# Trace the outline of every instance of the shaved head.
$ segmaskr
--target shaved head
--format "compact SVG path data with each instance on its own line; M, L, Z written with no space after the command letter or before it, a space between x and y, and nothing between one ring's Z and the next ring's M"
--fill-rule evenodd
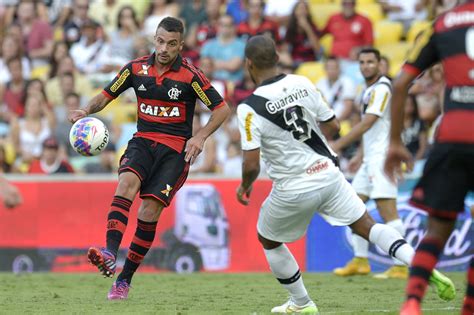
M256 68L261 69L268 69L272 68L276 66L278 61L278 57L274 41L270 37L266 35L258 35L250 38L246 45L245 52L245 57L249 59Z

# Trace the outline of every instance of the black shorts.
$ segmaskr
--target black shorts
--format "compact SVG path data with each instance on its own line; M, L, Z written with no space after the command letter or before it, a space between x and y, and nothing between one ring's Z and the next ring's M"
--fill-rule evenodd
M167 146L144 138L134 137L128 142L128 146L120 161L119 174L125 172L133 172L141 179L140 198L151 197L161 201L167 207L176 193L184 183L188 174L190 164L184 161L185 152L179 153Z
M468 191L474 189L474 145L456 144L435 144L431 151L423 171L423 175L415 188L411 199L411 203L416 206L427 211L432 216L444 219L455 219L459 213L464 211L464 201Z

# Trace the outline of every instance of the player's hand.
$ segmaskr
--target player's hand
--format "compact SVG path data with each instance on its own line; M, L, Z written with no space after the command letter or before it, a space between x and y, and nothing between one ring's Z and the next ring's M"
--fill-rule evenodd
M3 188L4 189L3 196L3 202L5 207L8 208L13 208L21 204L22 202L22 198L16 186L10 184Z
M388 150L387 157L385 163L384 170L389 179L396 184L397 178L403 178L402 174L404 171L402 166L404 162L407 171L411 171L413 168L413 162L411 154L401 142L397 143L393 143L391 142Z
M192 165L195 161L197 157L202 151L204 146L205 138L204 138L197 135L187 141L185 149L186 154L184 159Z
M250 195L252 191L252 186L246 189L241 185L240 184L236 192L237 198L240 204L247 205L249 204Z
M88 114L86 110L84 109L78 109L76 110L70 110L68 114L68 119L71 123L75 123L78 120L88 116Z

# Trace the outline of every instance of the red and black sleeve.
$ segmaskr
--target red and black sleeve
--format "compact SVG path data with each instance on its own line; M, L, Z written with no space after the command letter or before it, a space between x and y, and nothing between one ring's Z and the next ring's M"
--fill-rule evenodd
M111 99L115 99L117 97L123 92L132 86L132 63L130 62L122 68L116 76L104 89L102 93L107 97Z
M211 110L213 110L223 105L224 105L224 101L222 97L211 84L207 77L202 73L199 69L194 75L191 82L191 86L194 92L199 99Z
M433 25L432 25L418 36L412 49L408 55L407 60L403 68L404 71L417 75L434 64L440 61L440 56L437 49L435 44L436 36Z

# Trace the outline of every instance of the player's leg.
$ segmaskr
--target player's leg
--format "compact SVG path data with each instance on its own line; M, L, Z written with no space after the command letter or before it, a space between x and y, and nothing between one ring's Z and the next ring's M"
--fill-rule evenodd
M398 214L395 198L379 198L375 200L378 211L386 225L390 226L399 232L401 236L405 237L405 229L403 223ZM393 259L395 265L388 269L384 272L376 275L373 277L380 279L396 278L399 279L408 279L408 266L399 260Z
M467 285L466 294L463 305L462 314L463 315L469 315L474 314L474 256L472 256L467 274Z
M129 212L132 202L140 188L141 182L138 176L132 172L124 172L119 175L119 181L108 215L107 221L106 244L106 249L102 249L94 247L89 248L88 253L88 259L91 264L95 265L104 276L111 277L115 274L117 253L119 248L128 223Z
M297 262L286 245L279 242L268 240L259 234L258 233L258 238L263 247L266 258L272 272L280 283L290 294L290 300L284 304L276 307L272 309L271 313L284 313L300 311L304 309L307 312L314 308L314 313L318 312L316 306L309 296L303 282L302 276Z
M272 190L270 196L266 199L261 208L257 225L258 234L258 238L264 249L265 256L272 272L279 282L290 293L290 299L282 305L275 307L270 311L273 313L296 313L317 314L318 310L315 304L311 299L304 285L303 280L299 266L295 258L284 243L288 242L292 242L300 238L304 235L314 213L316 196L314 192L300 194L279 192Z
M151 247L155 237L157 224L159 218L164 206L162 202L156 199L149 197L143 199L142 203L138 211L137 226L134 236L130 245L125 263L122 272L119 274L108 295L108 299L112 300L117 299L125 299L128 297L128 293L133 276Z
M455 220L448 220L440 219L430 216L428 219L428 232L418 246L411 265L409 278L406 289L406 302L402 309L402 314L418 314L416 310L420 310L420 304L425 294L427 286L430 282L431 276L441 253L454 227Z
M354 258L348 262L345 266L333 270L336 275L343 276L364 275L370 273L370 266L368 256L369 242L355 233L353 233L351 237L352 241L352 245L354 252ZM365 203L369 200L369 196L372 186L369 180L368 169L367 163L363 163L356 174L352 183L352 185L361 200Z

